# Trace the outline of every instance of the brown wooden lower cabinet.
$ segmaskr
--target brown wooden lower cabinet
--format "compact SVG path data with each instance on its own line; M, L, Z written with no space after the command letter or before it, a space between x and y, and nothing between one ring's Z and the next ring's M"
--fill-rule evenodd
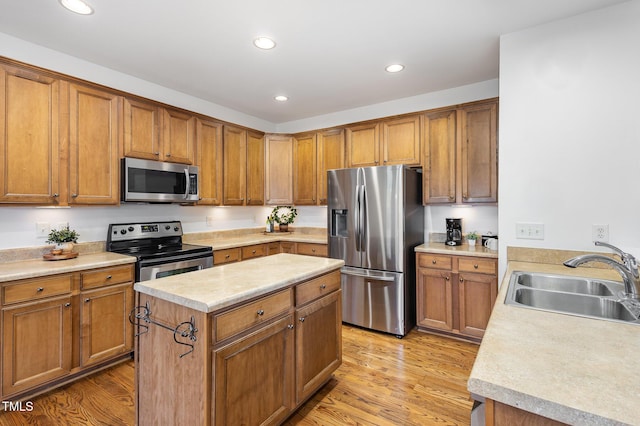
M342 351L340 270L333 271L260 297L209 314L143 294L137 294L138 304L144 305L148 302L155 320L163 324L177 324L193 317L197 330L193 351L181 357L189 348L175 343L171 332L152 324L147 333L136 337L136 352L137 424L141 426L156 424L241 425L269 425L280 424L329 380L341 363Z
M421 253L416 253L417 267L416 288L417 296L417 326L420 331L438 332L478 342L484 334L497 294L497 259L487 258Z
M486 426L556 426L565 425L565 423L560 422L505 404L487 398L485 405L485 422Z
M7 282L2 284L2 384L1 393L3 400L24 399L35 393L40 393L70 381L92 370L128 358L133 348L133 328L128 319L133 299L133 265L128 265ZM86 279L87 292L81 290L83 279Z
M253 258L281 253L288 253L324 257L328 256L328 244L309 243L281 241L282 242L273 242L233 248L214 250L214 265L220 265L249 259Z

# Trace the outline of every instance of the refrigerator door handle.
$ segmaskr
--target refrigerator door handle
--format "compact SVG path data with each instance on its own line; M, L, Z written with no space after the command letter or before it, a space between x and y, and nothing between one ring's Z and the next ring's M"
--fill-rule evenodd
M359 212L360 218L359 222L360 230L360 241L361 251L365 251L367 246L365 245L366 239L366 235L367 225L366 220L367 216L366 193L366 187L364 184L360 186L360 201Z
M392 282L396 280L396 277L393 276L375 275L365 273L361 273L353 270L350 268L342 268L341 273L346 275L362 277L377 281L381 281Z
M361 243L360 232L360 213L359 215L360 209L360 185L356 185L355 198L355 205L356 207L354 212L355 224L354 236L355 238L355 250L359 252L361 249L360 241Z

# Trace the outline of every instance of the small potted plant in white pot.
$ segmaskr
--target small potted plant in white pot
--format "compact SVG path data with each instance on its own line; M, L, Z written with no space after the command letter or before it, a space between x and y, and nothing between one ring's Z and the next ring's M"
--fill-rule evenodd
M467 233L467 241L469 246L474 247L476 244L477 239L479 238L479 234L475 231L474 231Z
M274 221L278 223L278 227L280 232L288 232L288 225L293 223L297 215L297 209L292 206L277 206L273 208L271 215Z
M58 254L62 253L64 254L72 252L73 248L73 244L77 242L79 235L75 230L70 229L68 225L66 227L59 229L52 229L48 236L47 243L53 243L57 246L52 250L52 254Z

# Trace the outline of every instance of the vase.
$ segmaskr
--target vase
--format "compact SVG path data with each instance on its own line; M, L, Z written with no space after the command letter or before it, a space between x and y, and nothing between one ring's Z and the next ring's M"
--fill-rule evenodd
M473 240L468 240L468 244L470 247L474 247L476 245L476 241L475 239Z
M71 242L65 242L61 243L57 243L55 247L56 249L61 250L63 254L71 253L73 250L74 244Z
M288 224L279 224L279 231L282 232L288 232Z

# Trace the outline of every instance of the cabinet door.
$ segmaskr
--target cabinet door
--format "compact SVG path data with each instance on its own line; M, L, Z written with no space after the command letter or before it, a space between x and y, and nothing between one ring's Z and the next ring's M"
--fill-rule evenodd
M229 126L224 126L223 131L223 205L245 205L246 183L247 147L246 131L242 129Z
M295 137L293 141L293 203L297 205L315 205L317 198L317 162L317 155L316 134L307 135Z
M163 160L172 162L188 164L194 164L195 160L195 131L196 121L195 117L189 114L170 109L164 109L162 122L163 126L162 147L161 156Z
M487 326L492 309L497 296L497 275L492 275L465 273L459 273L459 324L460 333L475 337L482 337Z
M59 201L59 152L60 148L58 132L59 114L59 81L55 79L26 70L7 66L0 69L0 202L9 203L26 203L58 205Z
M347 167L360 167L375 166L379 165L379 123L371 123L357 126L347 127L346 132L347 162Z
M266 145L266 205L288 205L293 203L293 180L292 176L293 166L293 138L284 136L272 135L268 135Z
M462 108L460 117L461 131L460 139L461 147L461 171L462 201L472 203L486 202L488 203L497 202L497 139L496 135L497 119L497 102L491 102Z
M3 353L2 364L2 396L18 393L66 375L70 372L72 361L72 313L70 297L63 297L40 302L33 304L26 304L3 309L2 314L2 349Z
M69 141L70 145L69 166L69 204L90 204L113 205L119 203L119 148L122 135L119 118L121 98L114 94L70 83L69 88L69 108L70 116Z
M330 378L331 374L340 366L342 357L341 312L341 291L338 290L296 311L296 403L300 403L313 393Z
M87 366L133 350L133 325L128 321L128 316L133 308L133 292L132 283L122 284L98 290L83 292L81 296L81 307L80 311L81 331L80 335L81 347L81 366Z
M456 202L456 110L450 110L426 114L424 118L425 154L423 169L423 200L424 204L447 203Z
M292 242L280 242L280 253L285 253L296 254L296 243Z
M451 272L439 270L423 268L419 268L417 272L417 321L419 325L449 331L453 330L453 309Z
M294 405L293 397L294 373L294 342L293 319L291 315L264 327L240 340L213 352L214 369L213 382L215 399L213 425L256 425L279 424L287 417Z
M420 115L405 117L383 122L382 127L382 159L384 165L395 165L399 164L419 166L421 162L420 151Z
M220 205L222 198L222 124L207 120L198 119L196 136L197 144L197 164L199 168L200 198L197 204L206 205Z
M247 156L246 160L247 176L247 195L247 205L265 205L265 144L264 135L252 132L248 132L247 137Z
M333 169L340 169L345 167L345 141L344 130L341 129L337 130L331 130L317 133L317 169L318 173L317 180L317 196L319 200L319 204L323 205L327 205L327 171Z
M124 104L124 114L123 118L124 132L124 156L144 159L157 160L161 160L162 156L160 143L161 115L161 110L158 106L148 103L132 99L125 98L123 102Z

